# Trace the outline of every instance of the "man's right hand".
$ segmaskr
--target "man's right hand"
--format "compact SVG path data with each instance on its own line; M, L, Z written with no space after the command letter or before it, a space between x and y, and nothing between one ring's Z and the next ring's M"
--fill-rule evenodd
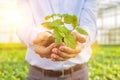
M37 37L34 39L33 44L41 45L47 47L48 46L55 41L55 39L52 34L51 32L42 32L38 33Z
M51 56L52 51L51 53L52 49L56 47L56 45L57 44L53 43L51 44L47 47L43 46L44 45L39 45L35 44L34 46L34 50L38 55L39 53L40 57L45 58L50 58Z
M40 32L41 33L38 33L37 37L34 39L33 43L34 47L34 51L42 57L49 58L50 58L51 52L54 47L56 47L56 44L54 42L54 36L53 38L52 33L48 32Z

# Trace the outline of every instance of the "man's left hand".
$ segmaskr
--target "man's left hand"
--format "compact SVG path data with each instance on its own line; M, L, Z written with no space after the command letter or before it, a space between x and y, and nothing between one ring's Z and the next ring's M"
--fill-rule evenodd
M74 49L71 48L64 45L64 42L63 44L58 47L60 48L53 48L52 50L51 59L54 61L64 61L68 59L76 57L81 51L82 50L81 43L79 42L77 42L77 47Z

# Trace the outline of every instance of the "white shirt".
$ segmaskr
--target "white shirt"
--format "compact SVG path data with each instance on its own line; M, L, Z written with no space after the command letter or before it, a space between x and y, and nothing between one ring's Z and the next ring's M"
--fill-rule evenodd
M20 12L22 13L23 19L20 23L20 25L23 24L23 25L18 27L17 32L18 35L21 41L28 47L26 57L27 62L32 65L46 69L53 70L55 70L66 69L76 64L81 64L86 62L90 59L91 55L91 50L90 46L95 40L97 30L96 27L96 0L20 0L19 4L20 6ZM37 54L34 52L32 44L33 39L36 37L37 33L46 31L48 29L43 28L40 24L45 21L44 18L44 17L48 15L52 14L54 13L58 13L63 14L67 13L68 14L76 14L79 19L79 25L88 32L89 36L87 38L86 36L87 42L83 45L85 45L85 48L79 54L77 57L66 60L68 61L55 62L51 60L46 58L42 58Z

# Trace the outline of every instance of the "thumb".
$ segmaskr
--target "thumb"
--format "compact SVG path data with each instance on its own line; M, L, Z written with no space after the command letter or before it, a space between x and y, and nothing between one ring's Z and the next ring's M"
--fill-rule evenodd
M75 31L70 34L72 34L77 38L75 39L81 43L82 43L86 42L86 39L77 32Z

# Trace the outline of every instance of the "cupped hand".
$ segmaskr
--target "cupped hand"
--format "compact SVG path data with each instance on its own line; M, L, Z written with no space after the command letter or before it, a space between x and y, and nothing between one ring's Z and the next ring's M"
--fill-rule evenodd
M73 34L76 38L76 45L77 45L75 49L73 49L69 47L68 47L63 43L57 48L53 48L52 50L51 59L54 61L64 61L68 59L76 57L81 51L83 47L82 45L81 47L81 44L86 42L86 39L82 36L80 36L82 35L75 31L70 34Z
M33 40L33 44L42 45L47 47L48 46L55 41L55 38L54 38L52 33L47 31L46 32L42 32L38 33L36 38Z
M34 45L34 50L38 55L39 53L40 57L45 58L50 58L51 56L52 51L51 53L52 49L56 47L56 45L57 44L53 43L51 44L50 45L46 47L42 45Z
M51 59L54 61L64 61L68 59L76 57L81 51L82 50L81 43L79 42L77 42L77 47L74 49L71 48L64 45L60 45L59 48L53 48L52 50Z
M33 42L34 50L36 53L40 55L40 57L50 58L51 53L52 49L57 45L54 43L53 44L54 40L54 36L53 38L52 33L48 32L42 32L38 33L38 34L36 38L35 38Z

